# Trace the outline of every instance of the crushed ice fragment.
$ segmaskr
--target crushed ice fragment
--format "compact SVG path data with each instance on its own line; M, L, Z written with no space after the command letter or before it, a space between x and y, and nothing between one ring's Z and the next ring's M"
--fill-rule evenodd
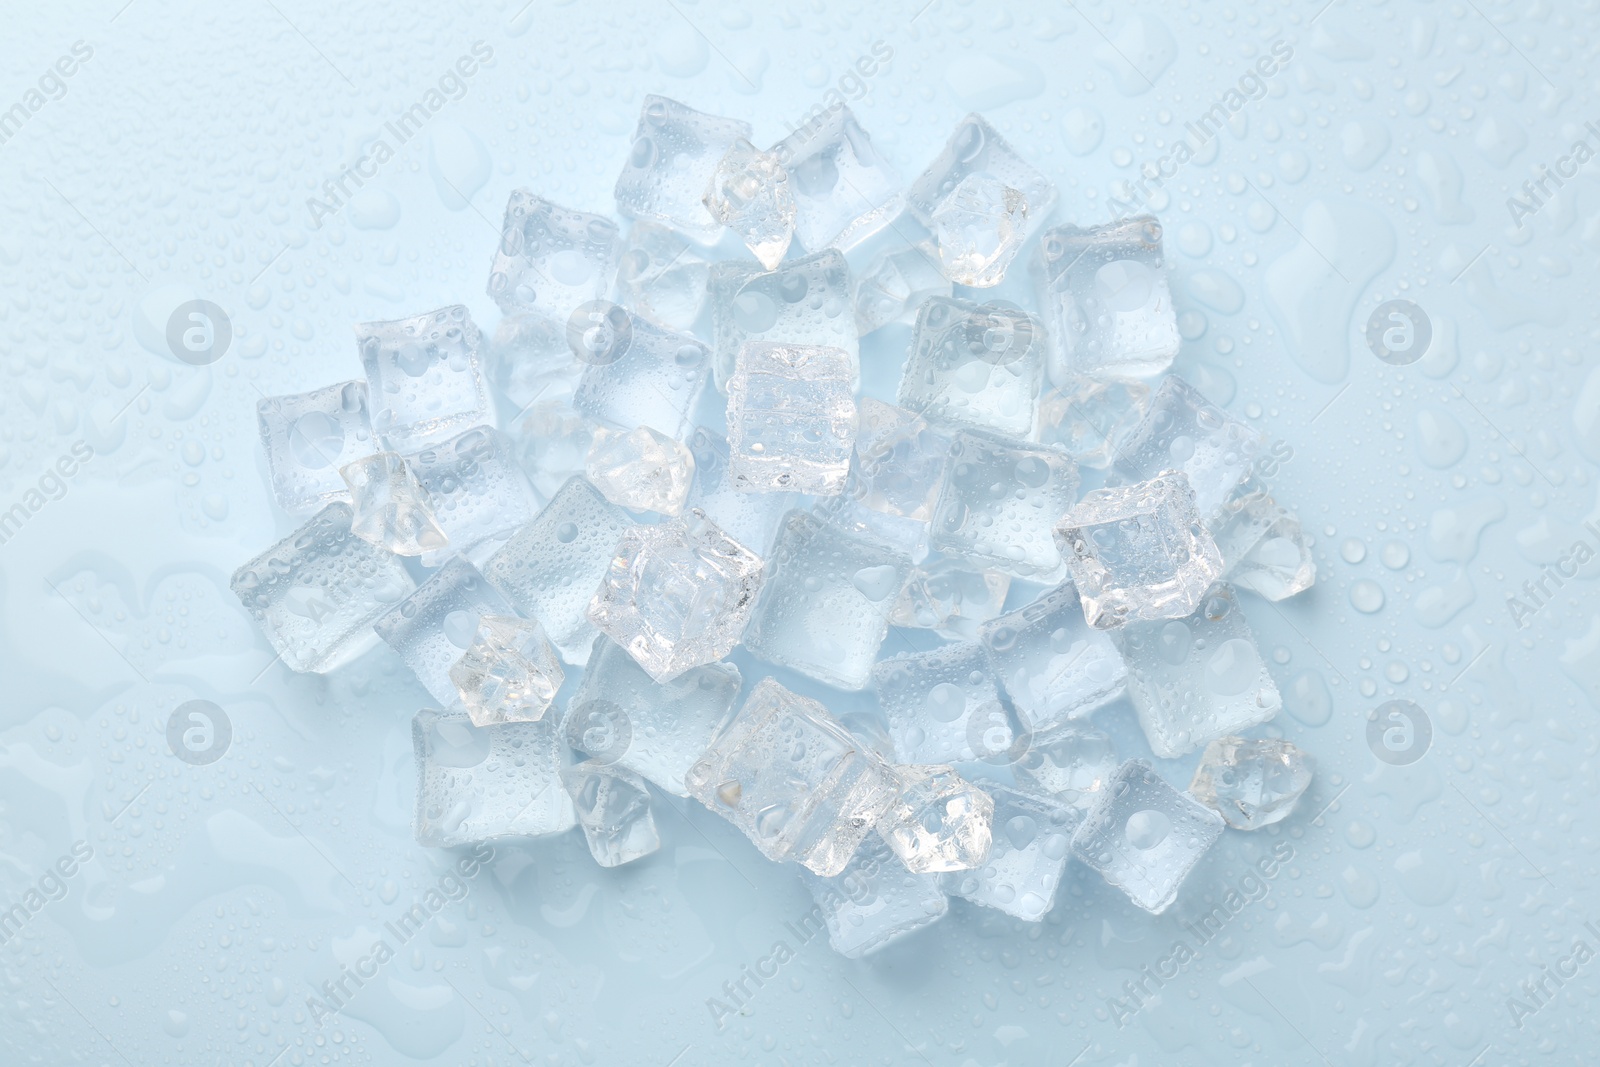
M629 432L600 427L595 431L586 464L587 477L611 502L634 511L651 511L670 516L681 514L694 472L693 456L684 445L648 426L640 426Z
M538 622L513 616L485 614L479 618L473 640L448 673L459 697L474 724L481 727L507 722L532 722L543 718L565 678L558 657Z
M651 808L648 788L640 776L620 766L590 760L562 768L563 782L573 801L576 820L581 827L593 858L601 867L617 867L648 855L660 849L660 840Z
M909 872L920 874L967 870L981 866L990 854L993 799L976 785L965 780L948 765L896 766L900 789L895 801L877 825L878 834L889 844Z
M740 139L733 144L717 165L704 199L705 206L717 221L733 230L767 270L773 270L783 258L793 237L796 208L788 173L776 155L758 150L748 140Z
M1279 822L1290 814L1310 784L1314 773L1313 758L1288 741L1273 739L1250 740L1238 737L1222 737L1208 743L1188 790L1199 802L1221 814L1230 827L1242 830L1255 830Z
M426 490L398 453L380 452L355 461L340 468L340 474L349 489L353 512L352 532L373 544L401 556L417 556L444 549L449 542L433 513Z

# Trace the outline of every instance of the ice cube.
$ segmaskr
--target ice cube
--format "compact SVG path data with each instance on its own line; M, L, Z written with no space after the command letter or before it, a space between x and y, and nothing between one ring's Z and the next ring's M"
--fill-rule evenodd
M887 616L910 568L910 560L884 546L856 538L805 513L794 510L784 518L762 593L745 636L746 649L759 659L790 668L837 688L856 691L867 686L874 660L888 630Z
M734 665L724 662L690 668L666 683L656 683L630 655L603 635L596 640L578 691L570 702L565 721L565 734L570 747L636 772L667 792L680 796L689 796L683 777L728 722L741 686L741 675Z
M269 468L273 492L279 505L290 514L303 514L336 500L348 499L348 488L339 473L343 466L373 453L378 447L369 419L367 383L358 380L344 382L303 393L262 398L257 405L258 425Z
M452 706L460 699L449 670L472 643L481 616L513 614L509 605L470 562L458 556L445 563L410 595L373 623L378 636L395 650L428 692L443 706Z
M1123 485L1149 480L1168 468L1182 470L1189 480L1201 518L1209 522L1230 494L1249 474L1265 439L1262 434L1209 402L1196 388L1174 374L1167 376L1151 399L1149 409L1139 424L1119 441L1106 484Z
M931 227L943 274L955 283L981 289L999 285L1022 246L1029 229L1030 206L1024 194L987 172L979 171L965 175L933 210Z
M821 521L860 539L882 545L915 563L928 555L928 524L925 520L915 519L875 510L863 505L854 494L854 475L853 471L842 494L820 498L812 508L812 514Z
M841 103L814 115L772 149L791 175L797 207L796 234L806 250L814 252L831 247L845 252L891 223L904 207L901 179L890 165L881 157L847 105Z
M353 532L358 536L397 555L414 556L444 549L449 543L433 512L426 490L399 454L381 451L340 468L340 476L349 488L353 513Z
M347 503L337 502L325 506L292 534L234 571L230 586L283 662L294 671L326 673L349 661L377 643L371 623L414 589L414 582L397 556L353 534L353 511Z
M850 370L848 381L853 388L859 376L859 340L854 320L854 288L848 264L838 250L829 248L805 258L790 261L769 272L755 272L741 264L714 267L710 285L713 304L714 372L717 388L726 391L742 347L749 342L768 342L802 346L825 346L843 350L848 355Z
M1063 450L973 430L962 430L953 435L950 458L933 517L930 542L935 550L1020 577L1046 582L1059 581L1063 560L1051 527L1073 504L1079 480L1076 466Z
M418 777L413 831L418 844L428 847L447 847L507 837L539 837L563 832L575 826L575 808L559 777L570 759L554 724L549 721L508 723L476 728L464 710L442 711L423 709L413 719L412 732Z
M534 313L509 314L502 318L489 345L489 376L506 402L507 424L514 424L520 416L534 407L555 405L563 409L569 408L585 365L577 359L568 341L566 326Z
M1252 632L1230 586L1218 584L1204 596L1200 607L1187 617L1160 622L1131 622L1112 634L1129 668L1128 691L1153 752L1164 759L1180 756L1216 738L1236 733L1274 717L1282 705L1280 693L1258 650Z
M636 511L652 511L671 516L681 513L694 472L693 456L685 446L648 426L640 426L629 433L602 427L595 430L586 466L588 478L612 503Z
M783 259L793 237L796 208L788 173L776 155L758 150L748 140L740 139L732 145L717 166L703 201L714 219L733 230L768 271L772 269Z
M1273 739L1250 740L1239 737L1223 737L1208 743L1188 790L1198 802L1218 812L1229 826L1241 830L1256 830L1287 818L1312 781L1315 764L1309 755L1288 741Z
M1108 635L1087 625L1074 587L1069 582L1047 591L1026 606L981 625L979 633L995 674L1028 729L1038 740L1124 694L1127 669Z
M1280 601L1312 587L1317 573L1310 540L1305 534L1298 517L1278 503L1263 484L1252 476L1245 479L1227 499L1210 524L1223 562L1223 574L1234 586L1249 590L1269 600Z
M858 430L855 442L852 493L865 507L890 515L928 521L949 461L949 438L933 429L926 421L914 413L867 396L858 403Z
M597 632L585 615L590 598L606 574L623 533L633 525L627 515L581 478L570 479L535 518L519 530L482 566L484 576L524 616L538 619L566 664L584 665Z
M508 722L532 722L544 717L565 679L556 653L538 622L507 615L481 615L472 642L448 673L460 699L475 726L483 727Z
M764 557L769 555L783 515L794 507L797 499L796 494L777 492L750 493L738 491L730 477L728 445L722 437L707 429L697 427L689 443L695 462L695 474L686 507L700 510L737 541Z
M1085 813L1094 807L1108 787L1120 764L1112 739L1104 732L1082 724L1076 724L1055 734L1047 741L1034 743L1018 763L1019 779L1024 773L1027 779Z
M693 328L705 303L711 266L699 247L667 227L641 221L631 226L618 274L618 294L633 312L668 329L686 331Z
M638 526L622 535L607 573L587 608L589 620L626 651L658 682L665 682L690 668L722 659L739 643L762 583L762 559L722 531L701 512L690 512L687 516L652 526Z
M395 451L411 451L437 439L488 420L489 402L480 362L481 334L464 306L456 305L404 319L356 325L356 338L370 393L372 428Z
M1015 153L1011 146L980 115L972 114L962 120L941 152L911 185L907 194L907 205L912 214L931 231L937 231L939 209L967 177L977 175L986 180L980 190L991 182L1018 192L1027 208L1025 217L1015 220L1019 231L1013 239L1018 246L1026 244L1043 225L1055 205L1057 193L1053 185L1045 176ZM979 203L994 205L993 193L978 196Z
M660 839L652 813L648 789L642 777L616 765L591 760L562 769L562 779L573 801L577 821L582 828L593 858L601 867L614 867L631 862L660 849Z
M802 868L800 875L811 893L829 933L829 943L836 952L849 959L866 957L941 919L948 912L948 900L935 875L909 873L884 841L872 835L863 840L843 871L838 876L823 878Z
M932 764L977 761L1002 762L1022 750L1021 732L1012 728L982 649L973 643L957 643L929 651L904 654L886 659L873 666L872 677L880 707L888 722L897 764Z
M1072 851L1079 860L1100 873L1109 884L1122 890L1136 905L1153 914L1161 914L1176 898L1178 888L1198 861L1223 833L1223 820L1215 812L1163 781L1146 761L1136 760L1125 762L1073 836Z
M856 309L857 331L863 336L913 313L931 297L951 297L952 285L928 253L921 249L903 249L881 254L857 280Z
M899 786L891 769L881 758L866 750L816 701L800 696L768 677L758 684L725 732L715 740L687 775L686 783L693 797L743 831L766 857L778 862L796 860L818 875L831 876L842 872L856 848L895 799Z
M1065 448L1081 466L1102 469L1109 466L1116 441L1129 432L1143 417L1148 407L1150 389L1142 383L1130 381L1100 381L1088 378L1062 378L1060 388L1047 388L1040 400L1037 424L1038 438L1042 443L1059 445Z
M1180 339L1162 252L1162 226L1153 216L1141 216L1086 229L1066 224L1044 232L1041 242L1043 264L1040 301L1052 348L1052 365L1064 373L1106 378L1146 377L1166 372L1179 352Z
M900 766L894 770L902 786L892 806L879 821L876 829L910 872L921 874L967 870L981 866L989 856L994 801L986 792L959 776L950 766Z
M1220 576L1222 564L1216 545L1200 520L1186 477L1179 471L1169 471L1142 484L1089 491L1061 521L1055 532L1089 624L1105 630L1131 620L1156 620L1182 617L1196 609L1209 586Z
M464 553L506 536L532 518L538 509L535 495L515 456L514 445L502 432L480 425L407 457L407 463L427 491L433 512L449 540L448 547L423 553L422 564L433 567L449 554Z
M1029 922L1040 922L1054 905L1056 893L1071 849L1072 834L1083 815L1056 797L985 781L984 787L993 799L993 841L987 861L978 868L941 875L941 885L945 891Z
M736 141L749 139L752 131L747 122L702 113L668 98L647 93L644 99L629 158L613 190L618 209L626 217L666 225L705 245L716 242L723 228L706 208L703 200L717 166Z
M558 401L546 404L541 401L529 406L511 421L508 435L512 438L518 460L540 500L548 501L569 478L586 474L588 453L598 424L571 409L569 401Z
M973 570L960 559L941 558L920 562L910 574L891 615L891 624L901 627L927 629L951 640L973 641L978 638L980 624L1000 614L1011 584L1010 576L992 569Z
M501 240L492 261L487 291L505 313L536 312L563 323L579 305L608 297L615 280L621 247L619 228L609 218L561 207L522 187L511 192L505 212Z
M937 423L983 429L1025 438L1032 433L1044 369L1044 341L1039 324L1026 313L1009 306L935 297L922 305L897 395L900 405Z
M690 417L705 385L710 363L710 350L697 339L661 328L638 317L629 317L622 328L625 335L614 348L587 365L573 403L581 413L624 429L646 425L670 437L681 439L689 427Z
M852 360L842 349L811 345L746 342L739 351L736 369L728 384L727 424L730 454L729 469L735 487L747 492L792 491L820 495L836 495L844 489L856 432L856 409L851 382Z

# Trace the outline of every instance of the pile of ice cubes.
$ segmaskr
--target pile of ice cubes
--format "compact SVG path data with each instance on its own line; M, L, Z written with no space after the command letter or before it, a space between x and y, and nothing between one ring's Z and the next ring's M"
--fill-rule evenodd
M740 829L768 859L800 865L840 953L864 955L946 915L951 895L1035 923L1049 912L1072 857L1157 914L1226 826L1251 831L1285 818L1311 781L1311 759L1285 740L1241 736L1275 716L1281 702L1238 600L1240 589L1275 601L1304 591L1316 577L1308 538L1256 473L1264 437L1168 370L1180 348L1157 219L1049 227L1055 188L979 115L966 117L924 172L905 185L842 105L767 150L756 149L749 124L648 96L614 196L624 224L513 191L487 285L504 318L487 339L462 305L355 328L363 377L259 403L259 425L277 502L305 524L235 572L232 587L293 671L331 672L382 639L438 704L415 715L416 839L431 847L581 828L599 865L628 864L660 848L652 807L690 796ZM1090 716L1126 697L1155 757L1205 753L1187 791L1122 752ZM910 334L894 400L863 392L861 337L893 325ZM1022 263L1033 263L1036 307L984 298ZM879 721L842 716L814 693L872 690ZM920 651L885 654L890 631L921 630Z

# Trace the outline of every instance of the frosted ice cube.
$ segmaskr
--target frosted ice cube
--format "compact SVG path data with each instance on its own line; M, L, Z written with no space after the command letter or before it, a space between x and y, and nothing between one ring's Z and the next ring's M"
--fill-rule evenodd
M917 414L866 396L858 403L858 428L855 442L852 493L865 506L883 513L926 521L931 518L934 504L949 461L949 438L935 430Z
M577 360L568 340L566 326L534 312L503 316L488 347L489 377L506 403L507 424L515 424L519 416L535 407L553 405L569 409L585 365Z
M794 507L798 498L795 494L778 492L749 493L738 490L730 477L728 445L722 437L707 429L697 428L688 443L695 460L695 474L686 507L700 510L737 541L764 557L769 555L783 515Z
M1061 378L1060 388L1047 388L1040 400L1036 434L1042 443L1059 445L1065 448L1081 466L1103 469L1109 466L1116 442L1130 431L1143 417L1148 407L1150 390L1144 383L1129 381L1100 381L1088 378Z
M1024 194L989 173L980 171L965 175L933 210L931 228L943 273L954 283L980 288L992 287L1003 281L1029 230L1030 206Z
M992 569L973 570L961 560L942 558L921 562L911 572L891 615L891 624L901 627L927 629L952 640L974 641L978 638L980 624L1001 614L1011 583L1010 576Z
M488 726L506 722L539 721L546 713L565 679L556 653L538 622L507 615L481 615L472 643L450 670L450 678L474 725Z
M1073 505L1079 480L1076 466L1063 450L973 430L963 430L953 435L949 463L932 520L930 543L935 550L1020 577L1046 582L1059 580L1063 562L1051 526Z
M627 247L622 256L618 276L618 294L633 312L668 329L686 331L694 326L705 303L711 266L699 247L669 228L642 221L633 223L627 238Z
M717 166L703 201L714 219L733 230L768 271L775 268L787 251L793 236L796 208L788 174L777 156L757 149L747 140L740 139L732 145Z
M562 771L563 782L573 801L576 818L583 831L593 859L602 867L614 867L634 861L660 849L660 840L651 808L648 789L643 779L632 772L618 766L591 760L566 767Z
M447 548L423 553L422 564L436 566L447 554L471 552L474 548L505 536L531 519L537 511L537 502L527 478L517 460L512 442L503 433L482 425L408 456L407 463L427 490L434 515L450 541Z
M941 875L941 886L949 893L1029 922L1040 922L1054 905L1056 893L1071 849L1072 834L1081 819L1081 813L1056 797L986 781L983 786L993 799L993 841L987 861L978 868Z
M669 331L637 317L628 318L624 327L626 340L585 368L573 405L588 416L628 430L643 424L679 440L687 431L691 415L703 389L709 369L710 351L703 343L686 335Z
M982 649L973 643L957 643L930 651L898 655L878 662L871 671L880 707L888 722L897 764L933 764L982 760L1003 762L1008 754L1021 751L1020 732L1012 728Z
M574 807L559 775L570 759L551 721L505 723L481 728L474 726L464 710L444 711L423 709L413 718L412 731L418 778L413 829L418 844L428 847L447 847L507 837L539 837L563 832L575 826Z
M348 498L348 489L339 472L341 467L374 452L378 447L369 419L367 383L358 380L344 382L303 393L262 398L257 405L258 424L276 500L290 514L304 514L333 501Z
M562 323L580 304L608 297L615 279L622 244L618 228L609 218L561 207L524 188L511 191L504 217L501 240L492 261L487 291L505 313L536 312Z
M398 557L352 533L353 512L350 505L338 501L323 508L289 536L235 570L229 585L285 664L295 671L327 673L377 644L370 625L382 614L412 591L415 584Z
M920 874L967 870L983 865L990 851L994 800L983 790L959 776L950 766L900 766L894 770L902 786L893 804L877 824L878 833L890 846L908 870Z
M1200 520L1185 475L1171 470L1145 483L1090 491L1057 525L1057 538L1089 624L1105 630L1132 619L1155 620L1181 617L1196 609L1209 586L1220 576L1222 565L1215 543Z
M841 873L857 847L894 800L899 786L889 765L863 747L816 701L794 694L769 677L758 684L725 732L715 740L685 779L692 796L742 830L765 856L775 861L797 860L815 873L829 877Z
M444 436L488 420L489 402L480 362L481 334L464 306L456 305L404 319L356 325L356 338L369 389L373 430L395 451L409 451Z
M809 345L748 342L739 351L736 369L728 384L727 424L730 454L729 469L734 485L745 492L792 491L821 495L839 494L844 488L856 432L856 410L851 383L852 360L842 349Z
M570 747L636 772L671 794L689 796L683 777L729 721L741 684L741 674L732 664L721 662L690 668L666 683L658 683L641 668L630 654L604 636L597 638L577 694L570 701L564 729Z
M1042 263L1040 302L1052 345L1052 366L1055 373L1120 378L1145 377L1166 372L1179 352L1180 339L1163 257L1161 224L1152 216L1141 216L1087 229L1067 224L1046 231L1041 239Z
M1029 731L1037 738L1044 737L1124 694L1127 670L1117 650L1105 633L1088 627L1072 583L1063 583L1020 609L983 624L979 633L996 675Z
M1120 764L1112 739L1104 732L1082 724L1075 724L1069 728L1059 731L1048 740L1034 743L1018 764L1019 771L1040 788L1056 794L1059 798L1085 813L1095 805L1108 787Z
M911 314L931 297L951 297L952 285L928 253L920 249L904 249L883 254L873 261L857 281L856 316L858 333L863 336Z
M1149 480L1168 468L1183 470L1194 493L1200 518L1209 522L1227 498L1249 474L1265 439L1262 434L1209 402L1196 388L1174 374L1167 376L1151 399L1149 409L1139 424L1119 441L1106 484L1123 485Z
M1297 516L1280 505L1262 483L1250 476L1229 496L1210 523L1223 563L1223 574L1234 586L1249 590L1269 600L1280 601L1310 588L1316 580L1316 567L1311 544Z
M397 555L416 556L446 548L449 543L433 512L428 492L400 455L390 452L380 452L340 467L341 478L349 488L353 513L353 532L358 536Z
M742 347L749 342L769 342L793 345L834 347L846 352L850 364L849 383L854 386L859 376L859 340L854 320L854 286L848 264L838 250L829 248L805 258L790 261L769 272L756 272L739 265L714 267L710 285L713 304L714 372L717 387L726 391Z
M935 875L909 873L883 840L871 835L863 840L843 871L838 876L823 878L802 868L801 877L817 904L829 933L829 943L836 952L849 959L866 957L941 919L948 912L948 900Z
M874 660L888 630L887 616L911 566L909 559L889 548L856 538L797 510L785 517L767 574L765 586L744 638L750 654L842 689L859 690L867 685Z
M943 149L920 176L913 181L907 193L907 205L912 214L931 231L937 228L937 211L969 176L980 175L1018 192L1027 206L1026 216L1021 221L1017 244L1026 244L1043 225L1055 205L1057 195L1054 186L1042 173L1018 156L1009 144L980 115L972 114L962 120Z
M694 473L693 456L685 446L648 426L641 426L628 433L600 426L594 433L586 465L588 478L612 503L636 511L651 511L671 516L681 513Z
M589 620L626 651L657 681L666 681L693 667L720 660L737 645L748 621L762 578L762 559L718 528L703 513L691 512L683 518L628 530L619 541L609 568L587 608Z
M812 514L820 520L857 538L883 545L914 562L924 559L928 553L928 524L925 520L909 518L868 508L854 495L855 480L853 471L842 494L820 498L812 508Z
M659 223L686 234L704 245L716 242L722 228L706 208L703 199L717 167L731 146L740 139L748 140L752 131L747 122L705 114L669 98L646 94L629 156L613 190L619 212L629 218Z
M373 623L379 637L394 649L429 693L443 706L452 706L460 699L450 675L450 668L472 644L480 618L486 615L512 615L511 607L470 562L458 556L443 565L406 598Z
M1248 740L1240 737L1224 737L1208 743L1188 790L1198 802L1218 812L1229 826L1242 830L1256 830L1287 818L1313 779L1314 763L1310 756L1288 741L1273 739Z
M1222 817L1163 781L1147 762L1135 760L1125 763L1073 835L1073 855L1101 874L1109 884L1121 889L1136 905L1154 914L1161 914L1176 898L1178 888L1198 861L1223 833Z
M589 600L610 566L615 549L624 532L633 525L627 515L581 478L572 478L555 495L535 519L520 529L482 566L484 576L524 616L538 619L566 664L585 664L597 632L585 616Z
M935 297L922 304L898 392L899 405L939 423L975 427L1024 438L1032 433L1044 369L1044 342L1039 324L1026 313L1009 306Z
M901 180L892 167L880 156L848 107L841 103L814 115L772 149L790 173L797 206L796 234L804 247L812 252L831 247L847 251L890 223L904 206Z
M1178 757L1216 738L1241 731L1275 716L1282 704L1280 693L1258 650L1252 632L1230 586L1218 584L1205 595L1200 607L1187 617L1160 622L1131 622L1112 635L1129 668L1128 692L1154 754L1164 758Z

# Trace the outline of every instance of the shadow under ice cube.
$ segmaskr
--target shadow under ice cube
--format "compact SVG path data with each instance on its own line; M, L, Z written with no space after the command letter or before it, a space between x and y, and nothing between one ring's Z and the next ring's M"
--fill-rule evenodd
M440 437L488 421L489 401L481 364L482 335L463 305L456 305L404 319L360 324L356 327L357 344L369 387L373 429L395 451L410 451Z
M1224 825L1221 816L1167 783L1145 761L1129 761L1122 766L1095 807L1088 813L1072 838L1073 855L1102 875L1109 884L1120 889L1140 908L1160 915L1176 898L1178 888L1201 857L1223 833Z
M413 718L412 735L418 776L413 831L418 844L428 847L447 847L500 838L548 836L569 830L576 822L572 801L560 776L569 759L555 724L548 721L507 723L485 727L474 726L465 711L423 709Z

